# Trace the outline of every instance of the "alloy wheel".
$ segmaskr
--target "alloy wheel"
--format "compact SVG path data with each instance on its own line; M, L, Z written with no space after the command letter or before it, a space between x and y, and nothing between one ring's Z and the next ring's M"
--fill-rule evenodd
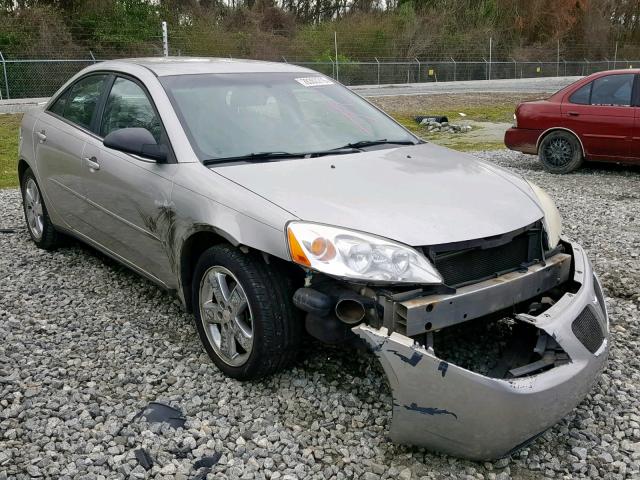
M573 157L573 148L570 142L566 138L558 137L560 138L555 138L548 142L544 149L545 159L551 164L558 167L562 167L570 163Z
M203 325L208 340L211 346L220 359L229 365L236 367L241 366L247 361L252 351L254 338L253 317L246 293L233 273L221 266L213 266L208 269L203 276L200 283L200 320Z
M29 178L26 182L24 196L24 201L28 227L31 233L36 240L40 240L42 238L44 227L44 216L42 198L38 186L33 178Z

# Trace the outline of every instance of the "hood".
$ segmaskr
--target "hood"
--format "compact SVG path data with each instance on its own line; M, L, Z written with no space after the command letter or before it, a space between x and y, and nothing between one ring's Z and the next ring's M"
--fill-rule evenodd
M524 179L470 156L428 143L409 147L376 150L354 154L215 167L215 172L269 200L302 220L338 226L375 234L413 246L433 245L482 238L506 233L528 225L544 217Z

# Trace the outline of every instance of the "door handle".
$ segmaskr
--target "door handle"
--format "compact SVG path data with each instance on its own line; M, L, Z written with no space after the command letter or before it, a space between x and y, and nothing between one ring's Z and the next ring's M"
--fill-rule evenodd
M39 139L40 143L42 143L46 141L47 137L44 130L41 131L36 133Z
M100 165L97 161L96 157L86 157L83 159L85 164L91 171L95 171L100 170Z
M568 113L567 111L568 115L573 116L577 116L581 115L577 112L573 111L569 111Z

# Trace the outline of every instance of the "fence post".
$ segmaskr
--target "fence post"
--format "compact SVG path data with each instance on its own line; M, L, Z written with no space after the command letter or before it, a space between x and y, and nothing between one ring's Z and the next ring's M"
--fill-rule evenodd
M10 95L9 88L7 72L6 67L6 61L1 51L0 54L0 60L2 61L4 77L6 93L6 98L10 100Z
M375 58L377 65L377 84L379 87L380 83L380 63L376 56Z
M335 78L338 82L339 80L339 76L338 57L337 34L337 33L338 32L334 31L334 38L335 58Z
M162 36L163 50L163 54L166 58L169 54L168 45L168 38L167 23L166 21L162 21Z
M485 79L488 80L488 63L486 59L487 58L482 57L483 62L484 60L485 66Z
M616 69L617 60L618 46L618 42L617 40L615 45L614 62L614 69Z
M511 58L514 64L514 79L517 79L517 61L513 58Z
M589 75L590 67L589 69L590 62L585 58L584 57L585 64L586 62L587 70L587 75Z
M566 78L567 74L567 63L566 59L563 58L564 68L564 75Z
M89 52L91 57L94 64L96 63L96 60L94 55L91 50Z
M492 37L490 37L489 42L489 58L488 71L488 75L487 76L489 81L491 78L491 74L492 54Z
M559 77L559 73L560 55L560 41L558 38L557 43L557 66L556 77Z
M417 81L420 82L421 74L421 64L417 57L416 59L415 57L415 61L417 62L418 66L418 72Z
M454 81L458 80L457 79L457 63L453 57L450 57L454 65Z
M332 58L329 55L329 59L331 63L332 67L332 76L335 80L336 77L335 72L335 64Z

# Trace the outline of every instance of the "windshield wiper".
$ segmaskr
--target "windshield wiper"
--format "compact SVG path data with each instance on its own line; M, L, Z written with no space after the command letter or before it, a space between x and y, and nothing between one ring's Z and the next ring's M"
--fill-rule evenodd
M268 161L274 159L301 158L305 157L307 153L292 153L280 151L275 151L273 152L257 152L239 156L206 159L201 162L205 165L209 165L226 162L242 161L255 162Z
M347 148L361 148L366 147L386 144L405 145L415 145L416 142L409 140L395 140L379 139L377 140L365 140L349 143L344 146L336 148L336 150Z
M359 149L352 147L341 147L335 149L320 151L301 152L295 153L277 151L273 152L258 152L240 156L206 159L201 162L205 165L210 165L214 164L239 161L258 162L282 159L299 158L312 158L322 156L355 153L360 153Z
M321 151L300 152L294 153L281 151L265 152L255 152L240 156L226 157L206 159L201 162L205 165L209 165L221 163L241 161L252 162L261 162L281 159L302 158L310 158L331 155L355 153L359 153L362 147L385 144L414 145L413 141L404 140L390 141L383 139L375 140L360 141L348 144L344 146Z

